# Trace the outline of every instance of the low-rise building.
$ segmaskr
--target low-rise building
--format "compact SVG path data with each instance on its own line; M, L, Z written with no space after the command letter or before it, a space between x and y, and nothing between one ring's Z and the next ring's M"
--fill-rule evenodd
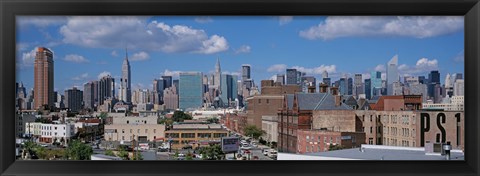
M361 132L344 132L324 130L298 130L297 132L298 136L297 141L297 153L303 154L307 153L326 152L324 151L334 150L334 148L341 149L356 148L360 146L365 143L365 133Z
M265 131L265 134L261 137L268 142L278 142L278 123L277 116L262 116L262 130Z
M51 143L58 142L62 144L68 144L73 136L75 135L75 125L70 123L66 124L41 124L41 135L39 139L39 142L46 143Z
M215 143L219 143L222 137L228 137L228 131L219 124L174 124L171 130L165 131L165 137L171 144L171 149L179 149L188 145L194 147L198 147L208 145L213 142Z
M165 125L161 124L146 124L138 123L132 122L134 123L122 124L112 124L104 126L104 139L107 141L111 141L130 142L133 140L141 142L151 142L160 138L165 138Z

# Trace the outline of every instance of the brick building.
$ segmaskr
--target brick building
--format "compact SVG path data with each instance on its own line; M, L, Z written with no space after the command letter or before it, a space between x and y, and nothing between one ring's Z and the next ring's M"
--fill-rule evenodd
M422 95L399 95L397 96L381 96L376 103L377 104L372 104L370 105L370 109L380 111L393 111L414 110L418 110L422 108Z
M247 124L247 118L246 114L242 113L232 114L234 113L228 113L220 119L220 123L223 124L230 130L237 133L243 134L244 131L243 131Z
M278 115L278 148L280 152L284 152L293 153L297 151L297 130L302 129L312 129L312 123L313 111L332 110L352 110L348 105L343 104L340 96L335 96L331 94L327 93L297 93L293 94L289 94L284 96L283 107L279 110Z
M178 124L173 126L171 130L165 131L165 139L171 141L172 149L179 149L188 145L190 145L195 148L196 147L209 145L210 142L220 143L222 137L228 137L228 132L226 129L222 128L220 124Z
M365 133L361 132L344 132L324 130L298 130L297 132L298 136L297 141L297 149L296 153L301 153L299 154L322 152L329 151L330 146L334 146L336 145L343 148L355 148L360 146L365 143Z

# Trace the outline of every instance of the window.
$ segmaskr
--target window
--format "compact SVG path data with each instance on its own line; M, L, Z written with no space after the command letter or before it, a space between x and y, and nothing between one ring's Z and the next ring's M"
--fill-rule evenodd
M370 115L370 122L372 122L372 115Z
M258 103L261 104L261 99L258 99Z
M182 133L181 136L183 138L195 138L195 133Z
M333 137L330 137L330 144L333 143Z
M220 138L228 136L227 135L227 133L214 133L214 138Z
M309 150L309 146L306 146L306 151L308 154Z
M125 133L125 131L126 130L122 129L122 133Z
M148 129L145 129L145 133L147 134L148 133Z
M126 137L122 136L122 140L125 140L125 138Z
M132 133L132 131L134 130L130 129L130 133Z
M307 143L309 140L309 136L307 134L306 139Z
M127 119L127 124L129 124L129 121Z
M156 129L153 129L153 132L156 133Z
M267 98L266 103L269 104L269 99L268 100Z
M373 127L370 127L370 133L372 133Z
M327 137L325 135L324 139L324 143L327 143Z
M137 129L137 133L140 133L140 129Z

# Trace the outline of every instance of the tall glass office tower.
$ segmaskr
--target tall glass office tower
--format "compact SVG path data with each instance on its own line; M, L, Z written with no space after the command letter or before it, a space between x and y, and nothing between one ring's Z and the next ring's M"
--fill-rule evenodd
M199 108L203 106L203 74L200 72L182 72L184 73L180 73L179 84L179 108L185 110L190 109L194 109Z

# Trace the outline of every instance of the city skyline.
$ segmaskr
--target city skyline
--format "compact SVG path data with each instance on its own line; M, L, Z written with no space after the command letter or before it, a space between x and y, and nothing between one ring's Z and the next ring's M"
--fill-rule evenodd
M447 73L464 73L463 58L463 17L19 17L17 28L17 82L23 82L29 91L33 86L33 61L35 57L34 48L44 46L53 50L55 63L55 90L61 92L74 86L82 90L84 82L99 80L100 76L110 73L116 80L115 88L118 90L124 56L123 51L128 47L132 76L132 88L152 88L153 79L157 79L164 75L171 75L178 79L178 72L197 71L209 76L214 73L216 61L220 59L222 73L237 74L240 80L242 64L250 64L252 77L257 85L263 79L270 79L278 73L285 74L286 68L295 68L321 80L322 73L326 70L333 81L348 73L352 78L356 72L363 74L363 79L368 78L371 71L380 71L385 75L387 62L398 54L398 69L402 77L407 74L428 76L429 71L440 70L442 84ZM342 20L346 23L355 24L357 29L364 29L359 32L352 29L337 30L333 27L341 27L346 24L337 22ZM260 26L254 29L246 28L246 24ZM88 30L85 25L96 26ZM92 36L82 36L84 32ZM149 35L154 37L150 39L144 37ZM225 29L226 25L233 29Z

